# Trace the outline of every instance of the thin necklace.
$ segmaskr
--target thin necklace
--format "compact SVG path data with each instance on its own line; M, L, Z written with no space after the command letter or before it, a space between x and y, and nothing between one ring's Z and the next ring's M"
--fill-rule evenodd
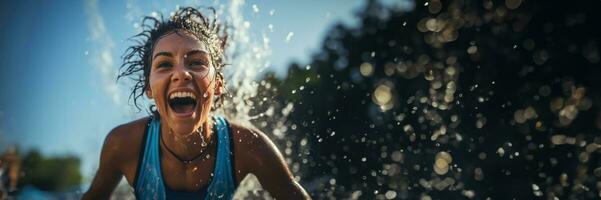
M207 146L206 148L202 150L201 151L198 155L189 160L183 159L172 151L165 143L163 138L161 133L160 135L160 139L162 144L168 152L176 158L176 159L185 164L189 164L198 159L201 158L208 149L208 145L206 145L202 135L201 133L200 135L202 142L203 143ZM212 144L213 139L210 139L209 144ZM202 133L202 128L204 127L201 127L199 132Z

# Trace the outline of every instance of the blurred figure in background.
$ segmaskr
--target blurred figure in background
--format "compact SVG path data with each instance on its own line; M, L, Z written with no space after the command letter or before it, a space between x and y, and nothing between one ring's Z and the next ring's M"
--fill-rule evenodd
M17 152L16 146L12 146L7 149L7 151L0 156L0 199L6 198L8 194L15 193L17 189L18 182L20 170L21 160Z
M0 160L0 199L4 199L6 195L5 179L6 179L5 173L5 169L4 164L2 160Z

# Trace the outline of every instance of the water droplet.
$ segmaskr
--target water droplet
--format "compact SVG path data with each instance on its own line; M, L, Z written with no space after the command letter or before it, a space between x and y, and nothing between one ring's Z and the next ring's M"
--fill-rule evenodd
M289 32L286 37L285 40L286 43L289 43L291 41L292 37L294 34L293 32Z
M467 53L470 54L475 54L478 50L477 46L471 46L467 49Z
M395 199L395 198L397 195L398 194L394 191L390 190L386 192L385 195L386 199Z
M501 146L499 149L498 147L497 154L502 157L505 153L505 151Z
M538 185L534 184L532 184L532 188L534 191L538 191L540 189Z
M208 145L204 139L203 138L205 137L201 136L201 147L206 147Z
M360 65L360 72L363 76L368 77L372 75L374 70L373 71L373 66L369 63L365 62Z

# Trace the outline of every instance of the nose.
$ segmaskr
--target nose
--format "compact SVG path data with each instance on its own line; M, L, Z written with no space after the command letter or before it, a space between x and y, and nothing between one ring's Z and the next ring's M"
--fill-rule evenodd
M192 80L192 74L187 67L183 66L184 65L179 65L174 68L174 73L172 77L172 81L175 82L182 81L186 82Z

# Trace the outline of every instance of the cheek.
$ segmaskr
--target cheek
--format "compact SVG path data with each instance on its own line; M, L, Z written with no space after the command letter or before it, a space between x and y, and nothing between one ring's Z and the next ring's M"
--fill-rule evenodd
M209 89L211 90L208 92L212 93L214 92L212 89L213 87L214 89L217 83L216 74L214 68L211 67L211 68L207 75L203 78L197 80L198 83L205 91Z
M156 94L158 89L156 85L156 80L151 76L150 78L149 76L148 88L149 86L150 94L148 95L151 95L153 99L154 97L155 99Z
M164 92L164 84L162 80L159 75L153 75L149 76L149 86L151 93L152 96L155 101L161 99L162 95Z
M215 83L211 83L211 78L212 78L209 74L208 76L203 78L199 78L199 76L195 76L194 79L195 84L201 89L201 92L203 92L207 90L207 88L212 87L212 85Z
M200 81L199 82L200 86L202 87L204 91L212 92L209 89L213 87L214 83L210 83L213 82L209 79L205 79Z

